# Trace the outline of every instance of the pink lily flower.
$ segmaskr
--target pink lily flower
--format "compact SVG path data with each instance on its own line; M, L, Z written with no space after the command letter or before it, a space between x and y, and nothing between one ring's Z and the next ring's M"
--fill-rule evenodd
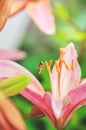
M50 68L51 62L46 62L46 67L48 71L50 76L51 88L51 92L45 92L43 88L36 78L27 70L23 67L11 61L0 60L0 78L6 78L15 76L20 74L24 74L28 75L31 79L31 81L29 85L21 92L21 95L34 104L35 104L35 106L32 110L30 114L31 115L38 117L41 116L48 116L55 126L57 128L60 130L65 127L68 122L75 111L81 106L86 104L86 79L81 80L80 78L81 74L80 67L77 60L77 53L72 43L71 43L65 48L61 48L60 51L60 56L58 60L56 62L55 60L55 65L53 67L51 72Z
M1 59L5 60L3 59L7 60L11 60L15 61L23 59L26 55L27 54L23 51L17 50L0 50L0 59Z
M26 126L25 125L22 117L20 113L15 106L11 101L11 100L6 97L2 96L0 92L0 130L26 130Z
M9 16L11 16L26 8L26 9L30 16L36 24L40 29L42 31L47 34L53 34L55 31L55 26L54 17L52 13L50 4L50 0L1 0L0 3L0 30L2 29L5 23Z

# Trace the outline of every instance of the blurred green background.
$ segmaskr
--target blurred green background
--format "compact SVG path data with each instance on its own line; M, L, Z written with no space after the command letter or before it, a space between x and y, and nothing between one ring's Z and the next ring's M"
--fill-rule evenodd
M86 76L86 0L53 0L52 2L53 14L55 15L56 23L56 31L55 35L51 36L47 36L41 32L39 30L31 21L26 33L22 38L21 40L21 44L20 49L26 51L27 55L25 59L19 62L21 64L24 66L34 74L38 79L41 83L45 89L50 91L50 86L49 77L47 72L45 68L43 70L41 74L39 75L37 71L39 62L42 61L47 61L51 59L56 60L59 56L59 48L61 47L65 47L69 42L73 42L74 43L78 53L78 60L81 67L82 73L82 78L85 78ZM86 130L86 107L84 106L75 112L68 124L66 128L65 126L65 130ZM27 127L28 130L55 130L54 126L53 125L50 120L46 117L38 119L39 118L32 118L32 117L25 120ZM24 114L28 112L29 112L32 106L32 104L19 95L12 97L12 99L15 103L23 115Z

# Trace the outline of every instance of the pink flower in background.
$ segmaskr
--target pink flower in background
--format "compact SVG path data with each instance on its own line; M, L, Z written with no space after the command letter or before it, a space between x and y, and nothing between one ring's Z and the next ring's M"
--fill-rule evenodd
M14 60L15 61L23 59L26 55L27 54L23 51L17 50L0 50L0 59L10 60Z
M26 8L26 9L30 16L36 24L40 29L42 31L47 34L53 34L55 31L55 26L54 17L51 10L50 4L50 0L1 0L0 3L0 29L2 29L5 23L9 16L11 16Z
M20 113L15 106L11 101L11 100L1 95L1 92L0 95L0 130L26 130L26 128L22 117Z
M24 74L28 75L31 79L30 84L22 91L21 95L25 97L28 100L32 102L35 106L32 110L30 114L31 115L39 117L40 116L48 116L55 126L56 127L60 129L64 127L66 127L65 126L75 111L81 106L86 104L86 79L81 80L80 78L81 74L80 68L77 59L77 54L73 44L71 43L65 48L61 48L60 51L60 56L58 60L54 62L56 63L55 64L51 72L50 68L51 62L46 62L45 64L50 76L51 88L51 92L46 92L35 77L27 70L21 66L13 62L9 61L1 60L0 63L0 78L7 78L15 76L20 74Z

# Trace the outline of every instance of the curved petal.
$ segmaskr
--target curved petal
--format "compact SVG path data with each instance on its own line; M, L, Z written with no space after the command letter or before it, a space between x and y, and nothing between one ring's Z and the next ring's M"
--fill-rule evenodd
M31 109L30 113L25 114L24 117L25 118L30 118L28 117L33 116L39 118L37 117L42 117L46 115L36 106L35 106Z
M8 99L4 97L0 97L0 129L7 130L13 130L11 129L20 130L26 130L25 123L24 125L23 119L20 113L16 108L12 102Z
M67 63L70 68L70 70L67 70L67 69L64 65L63 63L61 70L61 74L60 79L61 77L60 82L60 87L61 95L62 97L60 98L64 98L67 93L75 87L77 87L75 86L79 83L81 75L80 67L77 60L77 53L75 49L73 44L71 42L65 49L65 53L63 57L66 63ZM74 63L73 67L74 67L72 71L72 61L74 61Z
M71 104L63 110L63 113L61 118L62 126L64 127L71 117L74 112L80 107L81 107L81 106L86 104L86 79L82 81L84 82L83 83L81 82L78 87L71 91L70 91L68 95L71 101Z
M11 9L10 16L14 15L20 11L25 8L29 0L13 0L12 8Z
M28 118L29 116L42 117L42 116L48 116L50 120L51 120L53 123L56 126L57 123L54 114L53 115L52 108L51 108L51 93L47 92L45 93L43 100L41 99L41 97L39 97L39 99L38 98L37 95L34 95L36 99L37 98L38 100L40 100L40 103L38 107L38 103L37 103L37 106L34 106L32 109L30 113L27 114L23 117ZM31 94L28 95L28 96L31 95ZM26 94L27 95L27 93ZM30 92L29 92L30 93ZM30 99L30 98L29 98ZM36 104L35 104L36 105Z
M59 80L58 77L58 73L56 69L55 64L52 70L52 73L50 73L50 80L51 84L52 94L53 98L60 100L59 99L59 91L58 84Z
M35 77L26 69L20 65L14 62L6 60L0 60L0 79L4 79L7 78L12 77L23 74L26 75L28 75L30 77L31 81L29 85L28 84L28 89L30 89L30 91L38 94L39 95L43 96L45 92L44 91L44 90L41 85Z
M64 100L64 99L67 95L67 93L75 87L77 87L75 86L79 83L81 74L80 67L77 60L77 54L73 44L71 42L66 48L62 48L60 51L60 57L58 61L57 62L59 66L60 62L59 64L60 60L61 57L70 68L70 69L69 71L63 62L61 67L60 65L60 72L58 72L55 65L54 66L52 70L52 72L50 76L51 80L52 94L53 96L59 100L60 98L60 100ZM72 66L72 61L74 61L74 65ZM73 66L74 68L73 69L75 70L72 70L72 69Z
M2 29L6 21L9 16L12 3L13 0L0 0L0 31Z
M14 50L0 50L0 59L1 59L5 60L3 59L8 60L6 59L11 60L18 60L23 59L26 55L24 51Z
M57 122L56 119L52 110L52 105L51 107L52 101L52 96L50 92L46 92L44 96L44 99L45 105L47 109L45 109L45 112L44 112L46 116L47 116L51 119L50 120L54 123L55 127Z
M31 2L27 5L27 10L29 13L29 14L34 21L40 29L42 31L47 34L53 34L55 31L55 24L53 15L51 9L50 4L50 0L40 0L36 2L33 1Z

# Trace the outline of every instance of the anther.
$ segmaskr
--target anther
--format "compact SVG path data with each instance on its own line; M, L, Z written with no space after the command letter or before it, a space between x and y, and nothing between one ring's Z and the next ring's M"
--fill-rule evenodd
M64 48L60 48L60 59L63 59L64 58L65 50Z
M48 62L46 60L45 64L47 71L50 72L50 66Z
M72 62L71 69L73 72L75 67L75 62L72 58Z
M51 68L52 61L51 59L48 63Z
M65 50L64 48L60 48L60 56L59 65L61 69L62 67L62 62L64 58Z
M60 72L60 69L59 64L56 60L55 62L55 66L58 73Z
M62 59L62 64L63 62L67 70L70 70L70 68L64 59L63 61Z
M38 73L40 74L44 66L44 62L40 62L38 66Z

